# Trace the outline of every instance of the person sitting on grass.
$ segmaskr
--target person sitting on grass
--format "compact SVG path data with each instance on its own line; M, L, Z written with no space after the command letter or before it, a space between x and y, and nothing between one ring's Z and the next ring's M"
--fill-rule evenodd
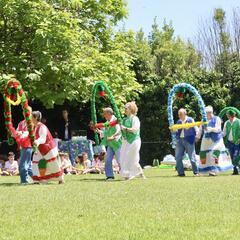
M2 175L7 176L15 176L19 174L18 166L18 162L16 161L15 160L15 156L13 152L9 152L8 155L8 161L6 161L2 174Z
M91 166L91 162L88 158L88 154L86 152L82 152L84 153L78 155L76 162L75 170L76 169L78 170L80 174L86 174L89 168L90 170Z
M85 174L90 173L103 174L104 172L104 168L103 159L99 157L101 156L99 155L94 155L94 159L90 168L86 169L84 172Z
M115 174L119 174L120 172L120 168L118 163L116 159L114 157L112 164L113 168L113 171Z
M60 153L61 162L62 164L62 168L64 172L64 174L68 174L70 175L72 173L73 167L69 158L69 157L68 153Z
M0 175L2 175L2 171L4 167L5 163L6 162L2 159L0 159Z

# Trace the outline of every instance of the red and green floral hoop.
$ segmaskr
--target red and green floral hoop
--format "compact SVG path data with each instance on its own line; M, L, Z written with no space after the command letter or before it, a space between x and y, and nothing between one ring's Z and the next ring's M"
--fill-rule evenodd
M13 126L12 120L11 105L16 106L21 104L27 125L32 146L34 145L34 127L33 127L31 111L29 109L28 100L24 91L20 83L20 82L15 79L10 79L7 83L3 90L4 104L4 111L5 125L7 130L8 142L9 146L14 144L14 138L18 144L18 138L16 133L16 129Z

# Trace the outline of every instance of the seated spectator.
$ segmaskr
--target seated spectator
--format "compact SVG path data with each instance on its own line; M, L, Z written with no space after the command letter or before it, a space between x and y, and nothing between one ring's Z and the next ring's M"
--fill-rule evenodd
M2 171L4 167L5 163L5 161L1 159L0 162L0 175L2 175Z
M53 134L53 139L55 143L59 150L59 142L62 140L58 138L58 134L59 133L55 132Z
M62 168L65 174L71 174L73 167L69 158L69 157L68 153L62 153L58 154L60 155L62 166Z
M8 161L5 162L5 165L2 172L2 175L9 176L15 176L19 174L19 170L18 163L19 162L15 161L15 156L13 152L9 152L8 157Z
M119 165L116 159L114 157L112 164L113 168L113 172L117 174L119 174L120 170Z
M76 162L75 170L76 168L80 173L85 174L86 174L87 170L91 168L91 162L88 158L88 154L84 152L82 154L78 155Z
M84 171L85 174L89 173L93 173L102 174L104 173L104 168L103 159L99 156L101 155L94 155L94 160L92 162L91 167Z

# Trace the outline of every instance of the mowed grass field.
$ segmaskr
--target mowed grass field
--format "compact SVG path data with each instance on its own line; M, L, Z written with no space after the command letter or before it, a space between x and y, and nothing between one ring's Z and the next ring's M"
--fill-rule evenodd
M126 182L117 177L116 181L110 182L104 181L104 175L66 176L66 184L60 185L53 183L42 185L34 185L22 186L18 184L18 177L0 177L0 202L1 206L0 229L0 240L15 240L48 239L55 240L59 239L68 240L78 239L83 240L121 240L162 239L166 240L177 239L225 239L240 239L240 176L233 176L229 173L215 177L192 177L192 173L188 172L186 178L178 178L173 170L150 169L145 170L146 180L138 179Z

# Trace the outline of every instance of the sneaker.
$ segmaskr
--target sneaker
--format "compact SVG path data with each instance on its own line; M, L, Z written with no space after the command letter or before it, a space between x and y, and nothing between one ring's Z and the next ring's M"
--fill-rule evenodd
M21 185L29 185L29 183L27 182L23 182L25 183L21 183Z
M128 181L135 179L134 178L136 177L134 176L130 177L129 176Z
M216 176L216 173L214 172L209 172L209 176Z
M195 173L194 175L195 177L199 177L201 175L199 173Z
M146 179L145 175L143 173L139 175L140 178L145 179Z
M185 177L185 174L179 174L176 176L181 177Z
M114 179L114 177L108 177L107 176L106 181L113 181Z
M237 167L234 167L233 174L231 175L239 175L239 172Z

